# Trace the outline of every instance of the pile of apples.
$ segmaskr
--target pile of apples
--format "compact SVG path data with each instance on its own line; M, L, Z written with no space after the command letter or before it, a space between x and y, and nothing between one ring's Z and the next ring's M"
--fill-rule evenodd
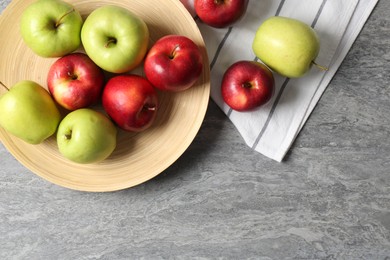
M272 97L274 93L275 83L273 73L277 73L288 78L298 78L304 76L313 64L323 70L328 69L313 62L319 53L320 44L319 39L315 31L308 25L299 20L286 17L275 16L268 18L259 26L253 39L252 48L254 53L259 61L240 60L230 65L223 75L221 86L221 95L226 104L236 111L244 112L253 110L266 104ZM231 26L238 21L245 15L248 5L248 0L181 0L193 16L197 16L203 23L216 28L225 28Z
M159 109L157 90L171 92L183 91L193 86L200 76L203 69L202 55L198 46L189 38L179 35L167 35L160 38L149 48L149 34L148 27L142 19L128 10L118 6L102 6L92 11L84 21L74 6L62 0L37 0L25 9L22 15L20 31L24 42L33 52L42 57L58 57L47 73L47 90L31 80L22 80L10 88L8 92L0 97L0 126L10 133L31 144L38 144L55 134L60 153L69 160L80 163L92 163L104 160L113 152L116 146L117 127L126 131L139 132L149 128L153 123ZM316 33L310 26L296 19L275 16L267 19L258 27L251 46L259 61L240 60L234 63L224 73L221 85L221 92L224 102L235 110L244 112L252 110L266 104L272 97L275 87L274 72L289 78L302 77L313 64L325 69L314 62L319 52L319 39ZM193 14L198 16L202 22L216 28L228 27L240 20L246 12L249 0L180 0L189 7L193 3ZM130 73L142 63L145 77ZM90 107L99 102L103 105L104 113L95 110ZM58 105L68 111L64 117L60 113ZM81 45L85 52L77 52ZM107 72L113 75L106 79Z
M149 128L155 120L159 107L157 91L178 92L191 88L201 75L203 68L202 54L198 46L190 38L180 35L166 35L160 38L149 48L149 32L146 23L139 17L130 11L122 7L110 5L99 7L92 11L84 21L74 6L62 0L37 0L23 11L20 30L24 42L37 56L50 58L57 57L47 73L47 90L32 80L21 80L11 87L8 92L0 97L0 126L13 135L31 144L38 144L55 134L59 151L65 158L78 163L92 163L101 161L109 157L116 147L117 126L126 131L139 132ZM130 73L143 63L144 76ZM105 113L90 108L100 101ZM61 106L66 112L63 117L60 111ZM76 52L82 46L85 52Z

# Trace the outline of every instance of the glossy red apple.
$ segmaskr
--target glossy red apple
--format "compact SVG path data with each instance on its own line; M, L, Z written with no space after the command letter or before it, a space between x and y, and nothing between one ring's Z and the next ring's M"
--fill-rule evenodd
M196 13L201 20L206 24L213 27L220 28L228 27L238 21L245 13L247 9L248 0L195 0L194 5Z
M109 116L118 126L124 130L134 132L140 132L150 127L154 121L157 114L158 106L158 99L156 90L148 80L138 75L130 75L128 74L115 76L108 81L103 91L102 98L102 104L106 112Z
M88 107L96 103L100 98L105 80L103 70L99 67L84 53L72 53L57 59L51 66L48 72L47 78L48 90L59 105L69 110L76 110L76 109Z
M249 111L265 104L270 100L274 92L275 84L273 73L264 64L254 61L250 61L242 60L244 61L239 61L231 65L226 71L222 79L221 88L222 97L226 104L236 111Z
M147 54L144 63L144 70L146 78L157 88L164 91L171 91L176 92L183 91L193 86L201 75L203 67L203 58L200 48L190 39L184 36L178 35L167 35L156 41Z

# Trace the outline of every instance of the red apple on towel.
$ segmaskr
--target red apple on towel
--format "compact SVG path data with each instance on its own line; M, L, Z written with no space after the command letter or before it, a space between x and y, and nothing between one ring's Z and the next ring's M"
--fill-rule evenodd
M198 16L204 23L213 27L220 28L228 27L236 22L245 14L248 4L248 0L195 0L194 4L196 13Z
M223 99L228 106L237 111L249 111L265 104L270 100L274 92L274 86L275 84L273 74L264 64L254 61L242 61L238 61L229 67L224 74L221 85L221 91Z

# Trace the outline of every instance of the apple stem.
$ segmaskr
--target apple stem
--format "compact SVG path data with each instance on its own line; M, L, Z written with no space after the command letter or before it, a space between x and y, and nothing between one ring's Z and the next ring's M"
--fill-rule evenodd
M252 86L252 84L248 82L244 82L242 85L243 88L251 88Z
M328 68L324 66L318 64L314 61L312 61L312 64L316 66L318 68L323 71L328 71Z
M65 134L64 137L66 140L70 140L72 136L72 131L70 131L70 133Z
M59 18L60 19L56 22L55 27L56 28L58 28L64 18L68 15L73 12L75 12L75 9L73 8L71 9Z
M170 59L173 59L175 57L176 51L179 47L180 48L179 44L178 46L177 44L169 56Z
M107 48L108 48L111 43L115 43L114 44L118 41L114 38L109 38L107 42L104 47Z
M2 85L8 92L9 90L9 88L4 84L0 81L0 85Z
M73 80L77 80L78 78L79 77L75 74L70 72L68 72L68 76Z

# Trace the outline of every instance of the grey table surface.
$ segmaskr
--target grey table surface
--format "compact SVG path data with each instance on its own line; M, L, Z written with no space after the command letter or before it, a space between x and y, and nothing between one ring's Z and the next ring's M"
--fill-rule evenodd
M390 19L390 0L380 0L346 58L282 163L273 161L247 147L234 126L211 99L204 122L197 136L186 152L168 169L150 181L130 189L108 193L89 193L70 190L45 181L24 167L0 144L0 259L216 259L390 259ZM0 9L4 9L11 0L0 0Z

